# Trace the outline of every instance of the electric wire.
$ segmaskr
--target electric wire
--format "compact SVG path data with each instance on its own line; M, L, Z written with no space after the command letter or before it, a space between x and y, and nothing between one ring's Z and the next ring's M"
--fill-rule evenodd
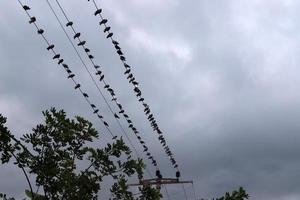
M50 43L44 34L44 30L38 27L40 26L37 25L36 19L35 17L30 15L28 11L31 9L27 6L22 4L23 3L19 0L18 1L21 6L22 6L30 20L29 23L34 25L36 27L38 34L42 36L43 39L46 43L48 45L47 50L50 50L53 54L53 60L58 60L58 65L62 65L64 69L67 73L68 74L68 78L71 79L75 86L74 89L80 91L80 92L83 96L85 100L89 105L91 108L93 112L93 114L96 114L99 119L105 127L108 132L109 132L113 139L116 139L116 137L112 132L109 127L108 123L105 121L104 120L102 115L98 114L100 110L88 99L88 95L81 89L81 85L75 80L75 74L70 70L69 66L65 63L63 58L61 58L60 54L56 53L56 51L54 49L54 45Z
M106 24L108 20L103 17L101 13L103 9L100 9L95 1L96 0L92 0L93 3L96 9L94 16L99 15L99 16L101 20L99 24L104 26L104 32L109 34L105 37L110 39L115 48L118 55L125 68L125 74L129 73L128 74L127 79L129 79L129 84L130 82L133 86L133 91L134 91L139 102L141 102L144 107L144 112L150 124L154 131L158 134L158 138L164 149L171 162L172 166L177 169L176 173L176 177L180 178L180 173L177 162L174 157L174 155L167 144L162 132L158 125L158 124L155 119L153 114L152 114L149 106L146 102L145 104L145 100L142 96L142 93L138 86L139 83L136 81L134 76L132 72L130 71L132 70L130 66L126 63L126 59L117 41L113 39L113 34L111 31L110 33L111 27L106 25Z
M92 76L86 65L75 46L70 38L69 34L66 31L61 21L55 11L53 7L48 0L46 0L48 5L55 16L62 29L75 50L77 55L80 59L82 63L85 67L101 95L104 100L110 111L113 115L116 121L132 147L135 149L136 154L137 154L139 158L140 156L138 152L135 148L133 144L127 134L124 128L121 123L120 124L119 118L116 114L112 109L96 82ZM109 93L113 97L112 101L116 103L118 108L124 112L122 116L123 116L129 125L129 127L133 128L133 132L142 143L143 147L144 141L142 141L140 136L137 135L137 133L136 129L133 125L132 120L127 119L129 118L128 114L125 114L123 107L117 105L121 105L121 104L117 102L117 98L114 92L109 92L111 88L107 83L103 77L102 83L104 84L104 88L107 88ZM68 24L72 23L70 26L73 31L74 34L78 36L76 36L80 44L82 42L80 38L80 32L76 32L76 31L73 26L73 22L70 21L69 18L60 3L56 0L56 2L66 19ZM91 55L93 54L89 54L90 50L86 52L86 48L85 44L81 45L87 55L88 59L89 59L96 70L96 75L97 73L97 66L93 60L94 56ZM153 157L150 153L147 147L146 152L148 156L152 158L152 165L154 161L154 165L159 171L156 160L155 161ZM99 76L103 73L98 73Z
M185 190L184 184L180 184L182 185L182 188L184 192L185 199L188 200L186 189Z

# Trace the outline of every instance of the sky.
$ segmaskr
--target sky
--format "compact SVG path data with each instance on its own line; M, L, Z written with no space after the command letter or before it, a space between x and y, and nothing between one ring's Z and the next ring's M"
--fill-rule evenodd
M182 180L193 180L197 198L212 198L242 186L246 189L252 199L273 200L300 200L300 161L299 157L300 147L300 75L300 31L299 14L300 2L295 0L149 0L105 1L97 1L103 9L103 15L107 18L115 37L119 42L149 104L181 169ZM17 1L0 1L0 112L9 119L7 125L17 137L29 132L35 125L43 120L42 111L54 107L65 110L70 117L80 115L92 121L103 136L103 140L109 140L108 133L91 112L81 95L77 92L63 70L52 59L52 55L45 49L46 45L33 26L28 24L28 18ZM91 2L60 0L69 17L94 53L95 59L103 68L105 75L115 90L120 100L143 135L160 166L162 173L165 177L174 177L175 173L163 152L143 113L143 108L137 101L124 75L122 66L110 42L106 38L98 24L99 19L93 16L95 10ZM46 37L55 44L57 49L72 68L80 82L97 104L115 132L120 135L121 133L90 79L45 1L33 0L23 2L31 7L31 14L37 17L38 23L45 31ZM11 165L2 165L0 172L0 191L21 198L24 192L25 181L21 173ZM184 199L182 186L167 186L170 199ZM186 184L188 198L192 199L193 195L191 185ZM135 138L130 136L137 149L142 151ZM50 0L61 17L54 0ZM154 173L154 168L149 165L148 169Z

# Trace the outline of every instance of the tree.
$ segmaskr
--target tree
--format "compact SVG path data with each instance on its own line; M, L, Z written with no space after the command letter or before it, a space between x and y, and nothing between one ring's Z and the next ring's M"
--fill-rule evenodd
M134 200L157 200L161 198L159 191L151 187L147 187L139 188L141 194L137 197L130 191L127 185L128 177L137 176L142 179L144 165L141 159L131 159L131 150L125 144L122 138L116 139L111 143L106 144L102 147L93 147L95 140L99 139L99 134L90 122L78 115L73 119L67 118L66 113L62 110L58 111L54 108L42 112L45 118L45 122L36 126L30 134L25 134L19 139L15 138L5 125L7 119L0 114L0 155L2 164L12 162L23 172L28 184L28 188L26 192L27 197L37 200L59 199L70 200L83 200L98 199L98 195L102 189L103 179L108 177L114 182L110 189L111 193L111 200L123 199ZM35 175L35 184L37 188L41 188L42 193L33 190L33 186L28 177L28 173ZM3 194L0 194L0 200L12 199Z

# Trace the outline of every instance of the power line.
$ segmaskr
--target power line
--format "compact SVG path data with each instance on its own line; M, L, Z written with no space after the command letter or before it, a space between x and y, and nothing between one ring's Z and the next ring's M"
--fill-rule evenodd
M145 147L145 143L138 134L139 133L135 127L133 126L133 122L125 112L124 108L123 107L117 100L116 94L115 93L111 86L106 82L104 77L103 77L101 82L105 85L104 86L112 97L112 101L115 102L117 106L122 114L121 114L129 125L129 128L131 128L133 132L136 136L144 148L144 151L152 163L157 169L159 171L156 160L153 157L146 146ZM112 109L105 97L102 93L96 82L91 75L91 74L87 67L69 36L69 35L66 31L61 21L57 15L49 1L47 0L48 5L55 16L62 29L75 50L77 55L80 59L85 68L89 73L89 74L100 93L106 104L109 108L110 111L113 115L116 121L123 132L129 141L131 145L135 150L136 154L139 155L137 151L134 147L124 128L121 124L118 116ZM56 0L56 2L65 17L67 21L67 28L69 25L73 31L74 35L74 39L77 38L79 42L80 43L84 42L80 39L80 32L78 32L74 29L73 22L69 20L69 19L61 4ZM87 48L85 43L84 45L81 45L87 55L88 59L90 60L96 71L96 74L100 76L100 80L103 75L102 70L100 74L98 68L99 65L96 65L94 61L94 56L90 53L90 49Z
M104 33L107 33L106 38L109 38L114 46L119 57L122 63L125 68L125 72L124 74L126 75L129 82L133 86L133 90L138 100L142 104L144 108L144 112L150 124L154 131L158 134L158 138L164 149L167 156L168 156L171 163L173 167L177 169L176 173L176 177L180 178L180 173L177 162L174 157L174 155L171 151L163 135L163 133L159 127L157 122L153 114L150 109L150 106L146 103L144 97L143 99L142 93L139 87L138 88L139 83L137 82L135 77L130 66L130 65L127 64L126 59L124 55L118 42L114 39L113 38L113 34L111 31L111 27L106 25L108 21L108 20L103 17L101 13L103 9L100 9L95 1L96 0L92 0L93 3L96 9L95 13L94 14L95 16L99 16L101 20L99 23L99 25L104 27Z

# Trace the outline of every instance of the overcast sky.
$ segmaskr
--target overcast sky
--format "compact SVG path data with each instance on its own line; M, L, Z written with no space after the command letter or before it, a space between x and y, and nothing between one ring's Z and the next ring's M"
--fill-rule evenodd
M132 67L146 99L153 111L180 166L183 180L194 180L197 198L212 198L243 185L254 200L300 200L300 89L300 51L300 2L296 0L129 0L102 0L99 5L103 8L103 15L108 18L116 39L119 41L129 63ZM69 116L81 115L91 120L102 134L104 139L109 137L103 126L96 121L85 101L67 78L65 72L51 59L52 55L45 50L46 45L33 26L28 24L28 18L17 1L2 1L0 3L0 112L8 118L8 126L17 136L30 131L33 126L42 121L42 111L52 106L66 110ZM102 65L107 78L115 90L120 100L143 135L166 177L174 177L175 173L165 156L143 113L143 108L137 101L123 73L123 68L111 44L98 25L99 19L93 16L94 6L85 0L75 1L60 0L76 29L80 31L94 55L96 62ZM120 131L72 48L44 0L21 1L30 6L32 15L36 16L39 24L45 31L46 37L53 43L76 74L79 81L85 89L99 106L115 132L120 135ZM0 191L17 196L23 195L25 181L20 172L11 166L0 166ZM183 199L183 190L180 186L167 186L171 199ZM186 185L188 196L192 198L191 185ZM141 151L136 139L132 137L137 148ZM150 165L148 170L155 172Z

